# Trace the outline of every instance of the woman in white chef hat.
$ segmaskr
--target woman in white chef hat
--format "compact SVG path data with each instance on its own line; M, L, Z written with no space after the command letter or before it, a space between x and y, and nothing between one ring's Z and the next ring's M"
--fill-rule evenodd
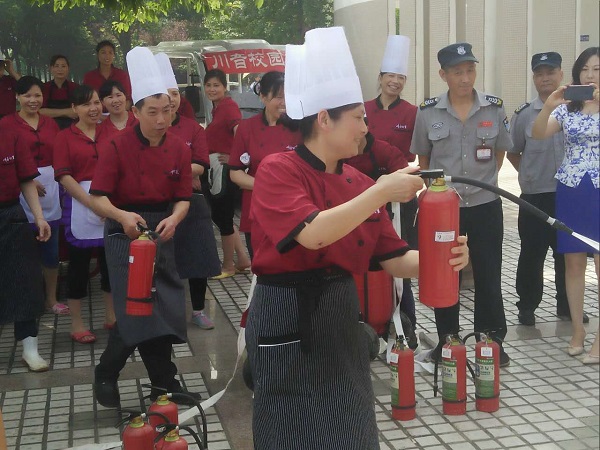
M388 37L378 79L380 93L375 99L365 102L365 107L370 133L377 139L385 141L399 149L403 158L409 163L415 161L415 155L410 153L410 149L417 110L416 106L400 97L407 80L410 43L410 37L399 35L392 35ZM400 216L400 220L393 220L396 229L412 248L417 249L417 232L415 224L415 218L418 206L415 198L406 203L391 205L395 213ZM400 309L410 318L412 325L416 326L415 302L411 287L411 280L407 278L395 282L398 294L401 298Z
M418 273L418 252L409 250L408 245L398 237L384 208L387 201L409 201L424 184L419 177L409 175L413 168L381 176L377 183L341 161L357 154L361 138L366 134L361 89L343 29L336 27L307 31L304 46L286 46L285 92L287 113L292 119L299 119L304 142L293 151L274 154L264 159L256 175L250 215L252 219L253 272L257 275L257 283L249 310L246 338L254 386L253 431L255 450L292 448L361 450L379 449L367 345L360 329L357 291L351 273L365 273L370 263L377 264L396 277L416 277ZM451 263L458 271L469 261L465 238L460 238Z

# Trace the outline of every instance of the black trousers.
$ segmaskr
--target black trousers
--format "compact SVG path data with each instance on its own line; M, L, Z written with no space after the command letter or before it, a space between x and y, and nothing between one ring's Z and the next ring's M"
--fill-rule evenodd
M191 278L188 280L189 284L190 295L192 306L194 311L199 311L203 310L205 306L205 302L207 286L207 278Z
M249 232L245 232L245 237L246 245L251 261L253 258L253 250L251 242L251 233Z
M468 235L468 243L473 270L475 290L474 332L492 331L492 335L501 339L506 336L507 330L501 287L502 246L503 238L503 215L501 199L498 199L482 205L460 209L460 235ZM459 330L459 318L460 302L450 308L435 308L435 316L438 335L442 342L445 334L456 334Z
M123 341L119 333L118 322L109 334L107 346L100 358L100 362L95 369L95 380L116 382L129 357L137 347L148 374L150 382L153 386L162 388L171 391L175 385L180 385L175 378L177 368L171 359L173 337L163 336L145 341L135 346L127 346Z
M81 248L68 244L69 262L67 277L67 298L72 299L82 299L88 295L89 277L89 268L91 259L95 248ZM104 247L97 247L97 258L100 269L101 281L100 279L101 290L110 294L111 291Z
M519 299L516 305L520 311L528 310L533 311L538 307L542 299L544 283L543 274L545 261L548 249L551 248L554 261L554 273L556 293L556 307L557 313L569 314L569 310L565 282L565 263L563 254L557 253L557 237L555 229L527 212L520 208L518 219L518 228L521 241L521 249L518 262L516 281L516 289ZM553 217L555 216L555 192L534 194L521 194L520 197Z
M37 319L32 319L25 321L18 321L14 322L14 336L16 341L21 341L28 337L37 337L38 333L38 324Z
M415 219L418 208L418 202L416 198L408 202L400 204L401 222L401 228L402 236L409 245L411 249L418 249L418 228ZM401 311L408 315L414 328L417 322L416 314L415 301L410 278L403 279L403 291L400 306Z

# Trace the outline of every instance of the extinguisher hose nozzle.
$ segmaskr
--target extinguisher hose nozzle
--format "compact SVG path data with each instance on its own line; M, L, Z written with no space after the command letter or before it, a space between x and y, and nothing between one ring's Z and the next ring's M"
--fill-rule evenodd
M465 177L453 176L445 176L444 179L448 182L471 185L493 192L517 204L529 213L552 226L553 228L573 235L573 230L568 227L563 223L554 218L550 217L548 214L534 206L528 202L513 194L496 186L483 182Z

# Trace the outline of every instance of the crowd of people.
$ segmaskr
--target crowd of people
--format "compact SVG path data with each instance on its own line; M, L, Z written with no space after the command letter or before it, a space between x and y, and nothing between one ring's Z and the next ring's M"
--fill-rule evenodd
M280 449L299 439L308 448L328 448L328 442L345 442L344 448L378 448L367 349L358 324L358 295L351 275L382 268L397 279L400 306L415 327L417 319L410 278L417 278L416 195L424 186L415 165L496 185L505 154L519 174L521 197L587 237L599 241L600 191L598 145L600 63L598 46L583 50L573 66L570 84L595 86L592 100L566 101L560 54L550 51L533 55L530 65L537 96L517 109L509 122L501 98L474 89L478 62L469 43L455 43L438 51L439 73L448 90L415 106L401 97L408 75L409 38L390 35L378 79L381 94L365 103L342 28L309 30L304 46L287 46L285 73L269 72L256 79L254 90L264 105L263 112L246 120L227 91L227 75L218 68L206 72L203 90L213 105L212 120L204 130L180 93L168 57L138 46L127 54L128 73L114 66L115 46L107 40L97 44L98 67L85 74L82 86L69 80L69 58L55 54L50 60L51 81L18 75L9 59L0 65L0 324L14 323L14 338L22 343L22 359L32 371L49 370L37 349L38 319L43 312L71 316L71 339L84 345L97 339L81 318L81 300L87 296L90 258L97 257L109 340L95 371L94 390L100 405L119 407L118 375L137 347L151 380L153 399L163 391L182 392L171 357L172 345L187 340L184 280L188 279L193 323L205 330L215 326L204 310L208 278L222 279L251 270L258 277L247 319L246 338L254 386L254 437L256 449ZM573 330L567 352L572 356L583 355L585 337L583 299L587 258L593 256L597 277L600 267L598 251L567 234L558 233L520 209L518 222L521 245L516 284L520 324L532 326L544 290L543 269L548 247L554 252L557 316L572 320ZM488 331L500 346L500 366L509 366L510 358L502 346L507 330L501 286L503 215L501 198L487 190L456 183L460 199L460 232L449 263L458 271L472 261L475 290L474 331ZM125 314L129 245L147 227L159 234L153 315L135 318ZM439 359L446 335L459 333L459 304L434 310L439 342L428 358ZM68 248L67 304L56 300L60 239ZM599 364L599 334L582 363ZM242 189L241 226L234 224L235 198ZM223 258L220 262L212 223L220 234ZM309 58L325 62L321 68L310 65Z

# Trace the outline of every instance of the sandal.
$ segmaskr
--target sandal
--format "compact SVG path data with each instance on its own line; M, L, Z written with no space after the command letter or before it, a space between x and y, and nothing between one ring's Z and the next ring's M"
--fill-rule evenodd
M237 267L236 265L235 270L236 274L247 274L251 272L251 265L243 267Z
M68 305L61 303L55 303L51 308L47 308L47 312L52 313L56 315L70 315L70 310L68 306Z
M211 280L219 280L227 278L234 276L236 272L235 271L233 272L220 272L222 273L216 276L212 277L211 276Z
M83 344L90 344L96 341L96 336L89 330L84 330L86 331L79 332L75 332L71 333L71 339L76 342Z

